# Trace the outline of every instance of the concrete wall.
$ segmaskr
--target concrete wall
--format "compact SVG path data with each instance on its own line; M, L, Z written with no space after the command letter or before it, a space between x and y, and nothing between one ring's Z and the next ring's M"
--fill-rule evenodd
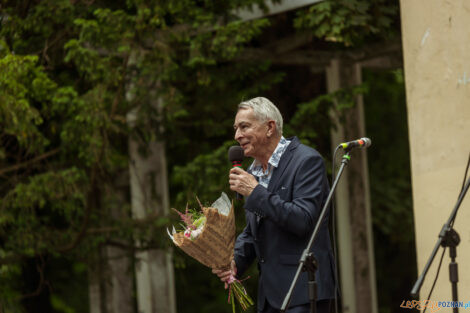
M447 219L457 200L470 150L470 1L466 0L401 0L402 31L407 99L411 160L418 269L421 272L436 241L439 231ZM470 258L470 194L467 194L458 214L455 228L461 237L457 258L459 265L459 300L466 302L470 301L470 272L468 265ZM446 301L452 300L448 271L449 258L447 250L441 272L431 300ZM421 299L425 299L434 278L439 258L434 262L421 291ZM451 311L446 309L439 312Z

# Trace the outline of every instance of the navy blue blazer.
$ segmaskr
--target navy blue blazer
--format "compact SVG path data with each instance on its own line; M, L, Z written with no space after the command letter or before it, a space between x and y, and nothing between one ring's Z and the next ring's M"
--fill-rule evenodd
M298 137L293 137L287 149L281 157L278 167L274 169L267 189L259 184L245 200L246 227L236 240L234 258L237 268L237 276L240 278L253 261L257 258L259 271L258 300L258 309L262 310L266 299L273 308L280 308L297 269L300 257L307 245L329 192L329 186L322 157L317 151L300 143ZM328 218L326 218L320 229L312 250L318 262L316 277L318 288L318 300L334 298L334 260L331 248L328 226ZM308 303L308 273L302 272L293 294L290 305L294 306Z

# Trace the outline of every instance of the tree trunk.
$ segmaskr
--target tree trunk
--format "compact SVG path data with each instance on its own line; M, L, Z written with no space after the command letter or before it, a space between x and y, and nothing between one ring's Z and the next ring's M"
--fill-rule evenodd
M346 273L341 279L354 278L354 293L344 289L345 286L351 286L351 281L343 282L343 291L349 293L349 305L355 306L346 308L346 312L377 312L377 303L375 283L375 270L373 246L372 221L371 222L367 156L365 150L357 150L352 153L351 160L342 179L347 181L343 183L342 193L337 194L338 212L349 215L346 217L338 216L338 226L342 218L350 221L349 233L338 237L347 239L348 243L344 244L340 255L344 250L351 260L344 260L343 264L352 264L353 275ZM357 96L355 100L355 106L345 110L341 114L344 118L342 125L337 125L339 129L333 138L339 141L332 144L337 145L341 141L348 141L357 139L365 136L363 104L362 96ZM356 63L350 63L342 61L334 60L329 70L331 75L336 76L336 86L330 85L330 92L340 88L346 88L361 84L361 66ZM346 231L338 227L338 232ZM334 117L339 120L338 116Z
M89 272L89 287L90 313L133 313L134 311L132 254L128 249L114 246L104 246L99 249L92 263L93 265ZM122 175L114 186L107 193L112 194L118 198L115 206L111 207L109 214L116 219L125 219L130 217L128 213L123 209L128 201L128 175ZM125 246L130 246L130 242L120 242Z
M131 135L128 142L129 150L129 166L132 214L134 218L142 219L149 215L166 216L169 212L169 199L165 145L163 140L146 143L139 142ZM136 262L135 266L136 280L137 305L139 313L176 313L176 305L174 287L173 261L171 251L162 249L154 249L136 253ZM150 118L138 121L140 106L127 114L127 123L132 128L136 127L137 121L141 125L148 125L148 131L152 131ZM150 91L147 98L153 108L158 112L161 107L160 99ZM127 89L126 98L130 103L134 99L133 86L136 77L130 77L130 82ZM135 54L129 58L129 64L132 65L139 61L139 57ZM158 84L148 86L148 90L157 90ZM141 244L136 241L137 246Z
M164 143L158 142L153 142L148 145L148 152L146 158L139 153L139 144L130 138L129 143L131 195L132 211L135 218L143 218L150 214L157 213L162 216L168 213L168 196L165 151ZM137 294L138 311L145 313L176 313L174 289L173 266L171 253L162 249L147 250L136 254L136 272Z

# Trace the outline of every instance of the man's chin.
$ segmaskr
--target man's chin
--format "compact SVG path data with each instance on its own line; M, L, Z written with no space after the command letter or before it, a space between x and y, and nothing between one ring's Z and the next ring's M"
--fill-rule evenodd
M250 148L248 147L242 147L244 151L244 156L247 157L251 157L251 152L252 152Z

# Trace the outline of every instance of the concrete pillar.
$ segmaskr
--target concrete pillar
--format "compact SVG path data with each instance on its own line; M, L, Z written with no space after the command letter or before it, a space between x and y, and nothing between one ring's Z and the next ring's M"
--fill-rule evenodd
M377 301L372 227L367 160L366 150L358 150L353 152L353 156L345 172L336 194L337 225L340 265L341 286L343 297L343 312L377 312ZM340 117L333 110L331 114L333 121L336 121L337 128L332 131L332 143L334 147L341 142L352 140L365 136L365 128L362 96L356 96L354 107L341 112L343 122L339 124ZM362 82L360 65L356 63L341 62L340 60L333 60L327 71L327 82L328 92L333 92L339 89L358 85Z
M461 186L470 148L470 2L466 0L445 1L435 0L401 0L402 35L404 56L412 179L418 269L421 273L441 230L456 202ZM465 266L470 258L470 195L467 195L462 204L454 226L462 239L457 251L457 261L459 265L459 288L460 300L467 302L470 291L470 273ZM452 300L448 272L449 257L447 252L443 262L442 269L431 300L444 301ZM436 258L421 290L421 297L424 301L430 289L439 262ZM451 312L447 308L439 312Z
M337 186L335 197L336 211L337 246L339 274L341 278L340 284L342 300L342 312L347 313L356 313L356 293L354 285L354 272L353 255L351 239L351 224L349 216L348 197L349 199L347 172L344 172L343 176ZM339 60L333 60L328 68L326 72L327 76L327 88L329 93L336 91L340 88L340 64ZM344 130L339 121L339 116L332 110L330 115L333 122L337 127L331 130L331 139L333 152L336 147L336 145L344 140Z

